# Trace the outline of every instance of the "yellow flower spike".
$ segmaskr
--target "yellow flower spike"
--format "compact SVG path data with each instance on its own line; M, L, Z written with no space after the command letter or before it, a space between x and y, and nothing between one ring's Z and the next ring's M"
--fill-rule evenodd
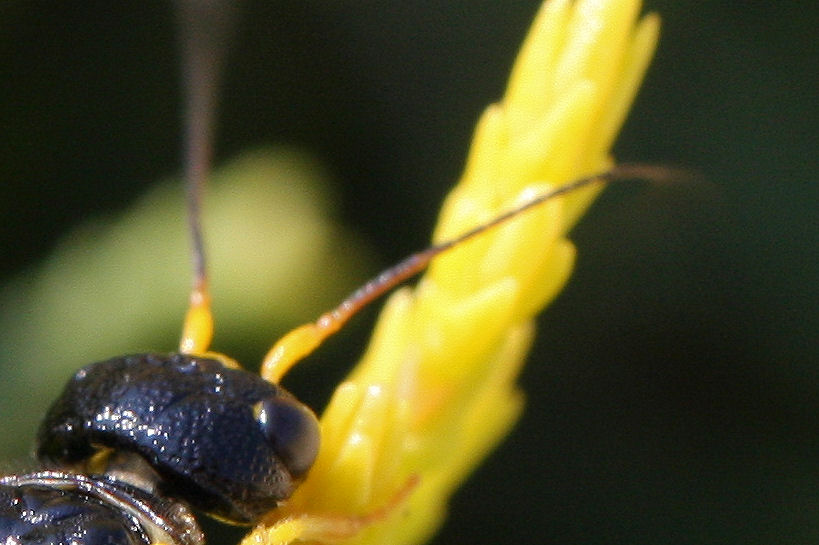
M576 250L564 236L600 189L586 188L553 200L535 210L463 244L436 259L416 288L400 290L389 299L379 320L370 348L349 378L336 391L322 418L323 443L315 466L291 499L251 533L244 543L272 545L292 542L370 544L420 544L438 529L453 491L513 426L522 409L522 396L515 383L534 334L532 317L559 292L570 274ZM660 20L651 14L638 22L639 0L550 0L543 5L515 64L504 99L481 115L462 179L446 200L433 240L448 240L501 213L534 194L611 166L609 148L629 108L656 45Z

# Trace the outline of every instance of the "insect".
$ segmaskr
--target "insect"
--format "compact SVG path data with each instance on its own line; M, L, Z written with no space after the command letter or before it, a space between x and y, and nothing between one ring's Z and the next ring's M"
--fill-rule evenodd
M194 252L194 281L178 354L140 354L111 359L80 369L47 415L38 434L37 453L45 469L31 473L7 476L0 483L2 494L0 536L10 542L141 543L199 544L203 538L190 507L234 523L251 523L286 501L309 471L321 442L314 413L277 385L289 368L316 348L370 301L426 267L433 258L554 198L602 181L638 176L657 177L647 167L619 166L575 181L545 193L447 241L418 252L364 285L335 309L288 334L269 351L259 377L244 371L229 357L209 352L213 323L199 217L199 200L208 168L209 131L215 75L201 69L200 61L210 56L194 46L191 55L191 69L189 105L188 203Z

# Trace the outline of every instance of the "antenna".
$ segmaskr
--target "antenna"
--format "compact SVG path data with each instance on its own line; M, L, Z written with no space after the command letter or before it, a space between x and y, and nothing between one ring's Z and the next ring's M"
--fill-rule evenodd
M323 314L314 322L303 325L289 332L272 347L262 363L261 374L266 380L277 383L293 365L314 351L323 341L336 332L353 316L372 301L424 270L436 256L506 222L547 201L593 184L634 179L639 179L660 182L688 177L687 172L668 167L642 164L621 164L603 172L574 180L535 197L522 205L511 209L457 237L432 246L412 254L397 264L383 271L351 294L333 309Z
M203 353L207 351L213 335L213 322L208 284L207 265L201 223L201 208L204 188L210 169L215 114L224 56L235 17L235 2L220 0L177 0L176 5L180 37L183 89L185 105L184 112L184 175L188 216L188 225L192 246L193 279L189 304L179 348L182 353Z
M201 200L210 166L214 121L220 75L227 43L234 18L235 3L230 0L177 0L182 52L183 82L185 97L185 178L189 225L192 244L193 282L179 350L184 354L207 354L213 334L213 323L201 222ZM353 316L374 300L425 269L436 256L499 225L504 223L544 202L592 184L636 178L657 182L690 177L686 172L667 167L636 164L622 164L605 171L569 182L537 197L455 238L417 252L373 278L345 299L335 308L321 315L315 322L302 325L289 332L272 347L262 363L261 376L276 384L292 366L315 350L323 341L336 332ZM227 365L237 365L225 356L213 354Z

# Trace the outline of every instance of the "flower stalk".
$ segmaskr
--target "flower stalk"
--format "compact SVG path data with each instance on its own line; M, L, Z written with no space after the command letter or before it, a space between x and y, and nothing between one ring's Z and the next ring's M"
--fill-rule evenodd
M600 187L588 187L546 202L535 210L460 245L436 259L415 288L398 290L386 303L364 357L335 392L321 419L323 442L319 457L307 479L286 504L274 512L247 537L244 544L282 544L291 542L401 544L423 543L440 527L450 495L514 425L523 407L523 396L515 383L534 335L533 317L556 296L568 279L576 251L566 234L598 194ZM541 7L514 66L503 100L485 110L478 124L462 178L445 201L434 236L436 243L452 238L556 186L611 167L610 146L624 120L655 49L660 22L656 15L641 17L639 0L549 0Z

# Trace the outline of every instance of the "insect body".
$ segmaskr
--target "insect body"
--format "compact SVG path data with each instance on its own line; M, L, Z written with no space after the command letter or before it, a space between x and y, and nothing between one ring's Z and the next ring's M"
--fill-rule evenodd
M85 463L102 450L139 455L157 475L156 489L164 494L179 497L199 510L233 522L249 523L287 497L310 467L318 451L319 432L316 418L311 411L283 389L243 370L226 368L220 361L177 354L164 355L145 354L112 359L87 366L76 373L46 416L39 433L37 452L40 461L62 467Z
M225 367L220 361L179 354L144 354L117 358L89 365L76 373L48 413L38 435L37 456L44 465L55 470L1 480L0 540L23 543L45 541L95 545L103 543L149 543L157 541L157 534L166 533L175 544L199 543L202 537L186 504L232 523L249 523L288 497L310 467L318 451L319 433L315 415L285 390L247 371ZM98 474L64 472L65 468L77 468L90 473L97 467Z

